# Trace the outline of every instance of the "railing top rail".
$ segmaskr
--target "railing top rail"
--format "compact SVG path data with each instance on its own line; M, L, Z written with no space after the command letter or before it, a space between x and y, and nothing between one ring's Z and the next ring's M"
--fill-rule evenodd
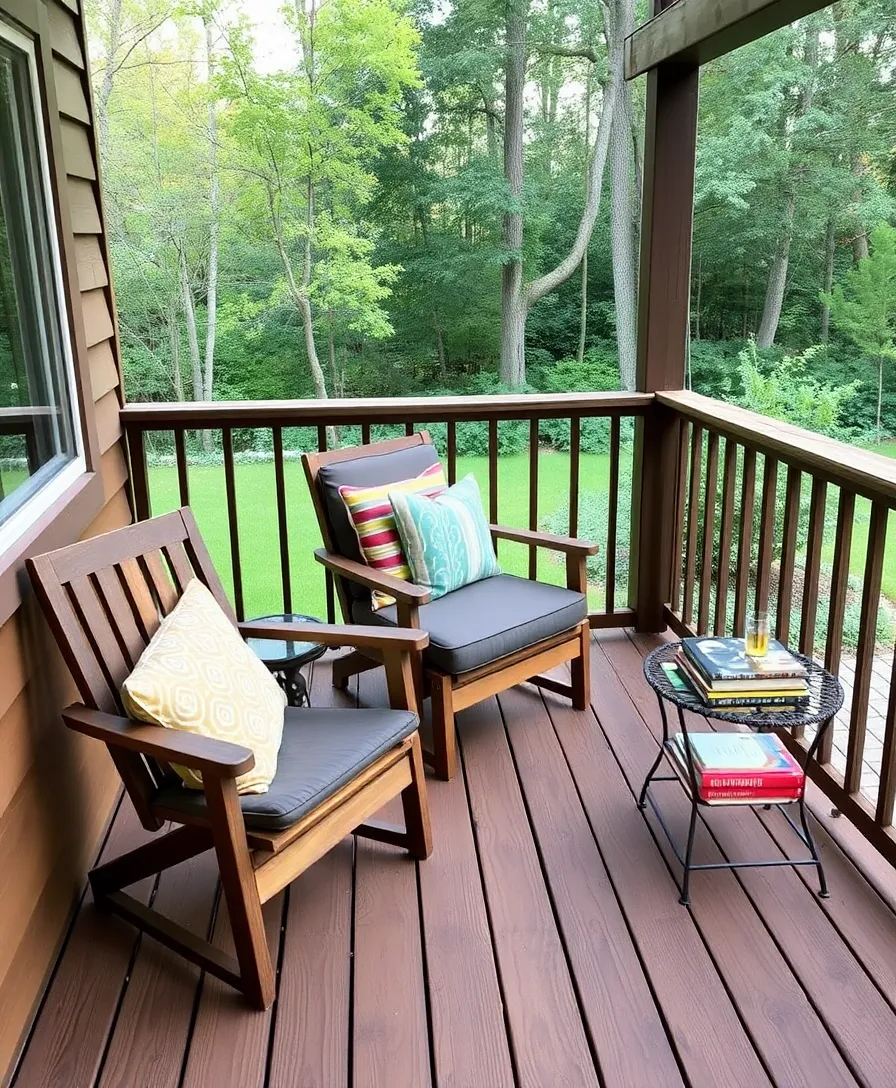
M896 506L896 460L859 448L691 391L658 392L655 397L659 403L672 408L684 416L763 454L769 453L799 469L875 500Z
M599 392L595 393L519 394L468 396L308 400L132 403L122 408L122 420L127 424L139 424L148 429L167 429L178 426L189 427L295 426L340 425L355 423L416 423L513 418L520 419L584 416L634 415L644 412L654 398L650 393Z

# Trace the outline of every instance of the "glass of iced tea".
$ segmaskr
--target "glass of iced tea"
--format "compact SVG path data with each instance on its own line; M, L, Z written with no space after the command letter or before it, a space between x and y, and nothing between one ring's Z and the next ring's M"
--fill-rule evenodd
M769 643L769 624L767 612L753 612L747 616L745 631L745 646L746 654L753 658L762 658L767 654Z

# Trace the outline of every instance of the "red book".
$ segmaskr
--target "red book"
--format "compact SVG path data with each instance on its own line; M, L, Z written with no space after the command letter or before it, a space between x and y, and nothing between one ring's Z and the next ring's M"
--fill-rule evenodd
M709 790L720 789L724 790L773 791L779 796L802 789L805 772L776 735L769 733L728 733L701 732L688 734L700 788ZM674 752L681 766L687 771L687 757L685 752L683 734L675 734Z
M775 803L785 801L795 801L799 799L801 792L801 788L784 789L780 788L764 789L714 788L701 786L697 792L700 799L707 802L730 801L741 801L745 803Z

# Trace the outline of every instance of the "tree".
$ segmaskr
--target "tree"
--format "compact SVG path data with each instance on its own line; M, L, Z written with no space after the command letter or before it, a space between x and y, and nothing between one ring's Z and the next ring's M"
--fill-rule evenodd
M500 379L510 386L520 386L526 381L525 335L528 313L535 304L563 284L581 264L598 214L615 102L623 79L623 59L621 50L611 58L611 71L604 87L600 120L588 172L589 183L583 212L573 244L564 258L551 270L526 283L524 277L523 249L524 239L524 150L526 70L529 52L528 41L529 0L507 0L505 26L505 108L504 169L510 204L504 216L503 237L505 254L502 282ZM540 47L543 52L585 57L593 63L597 59L593 46L560 44ZM606 5L600 3L606 19L610 20Z
M884 363L896 358L896 229L886 224L879 224L870 235L871 248L869 257L861 259L856 267L847 272L843 283L836 286L832 294L822 299L830 308L831 322L874 361L877 367L877 399L876 428L879 440L881 436L881 412Z
M351 296L355 312L348 323L374 337L392 331L381 306L397 269L371 264L373 232L363 214L374 193L372 166L378 155L405 142L397 108L404 89L420 83L416 61L417 31L391 0L297 0L286 16L296 42L297 62L293 70L263 76L254 68L251 43L245 25L230 34L230 55L222 61L221 90L231 103L226 123L239 151L231 165L245 180L240 208L244 218L273 242L284 273L269 295L273 304L289 301L301 318L306 354L317 397L327 398L327 384L316 341L317 314L333 310Z

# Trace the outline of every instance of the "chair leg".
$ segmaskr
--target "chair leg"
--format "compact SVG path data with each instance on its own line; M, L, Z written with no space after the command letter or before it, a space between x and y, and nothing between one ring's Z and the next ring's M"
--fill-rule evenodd
M432 738L433 744L433 768L437 777L448 781L454 776L456 769L456 740L452 685L450 676L430 673Z
M275 994L275 978L265 931L257 884L249 853L242 813L239 805L235 779L206 777L204 788L220 873L222 888L228 910L243 991L248 1000L260 1009L266 1009L272 1004Z
M379 667L381 662L371 658L357 651L352 651L351 653L334 658L332 666L332 682L334 687L344 690L350 678L355 675Z
M590 641L590 626L586 620L580 627L581 648L579 655L571 661L570 665L572 685L572 700L574 708L581 711L586 710L590 703Z
M412 856L422 860L426 859L432 853L432 836L421 745L418 733L413 738L412 746L409 757L411 762L412 783L403 790L401 796L407 835L407 849Z

